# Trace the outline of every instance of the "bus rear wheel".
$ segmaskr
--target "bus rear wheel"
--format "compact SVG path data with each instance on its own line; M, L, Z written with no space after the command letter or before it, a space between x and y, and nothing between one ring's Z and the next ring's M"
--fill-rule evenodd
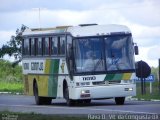
M35 98L35 101L37 105L47 104L47 105L51 104L52 98L48 97L40 97L38 94L38 88L37 83L34 83L34 86L33 90Z
M125 101L125 97L116 97L115 100L116 104L119 105L123 105Z

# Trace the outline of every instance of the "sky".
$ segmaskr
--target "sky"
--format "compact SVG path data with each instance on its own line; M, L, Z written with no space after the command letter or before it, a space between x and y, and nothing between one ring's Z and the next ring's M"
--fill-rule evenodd
M160 0L84 0L86 1L80 0L1 0L0 7L0 47L8 41L9 41L11 36L15 34L16 29L21 27L22 23L23 24L31 28L46 27L51 27L67 25L71 25L75 26L80 24L91 23L96 23L101 25L106 24L119 24L128 26L131 30L134 42L139 46L139 55L135 57L137 61L142 60L147 62L151 66L158 67L158 60L160 57ZM39 20L39 12L37 8L40 8L40 23Z

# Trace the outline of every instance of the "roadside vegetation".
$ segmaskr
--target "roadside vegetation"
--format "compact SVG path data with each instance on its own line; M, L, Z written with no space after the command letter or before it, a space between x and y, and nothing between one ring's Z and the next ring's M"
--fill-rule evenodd
M151 67L151 74L153 74L155 79L155 82L152 83L152 93L150 93L150 83L148 82L146 82L146 94L143 94L142 96L141 91L141 83L139 82L136 83L137 87L137 96L134 98L138 98L138 100L155 100L153 99L158 100L160 100L160 93L159 88L158 73L158 66L157 68Z
M22 69L20 65L15 66L13 67L11 62L4 60L1 59L0 62L0 92L11 92L13 93L18 92L22 93L23 92L23 88L22 73Z
M159 84L157 80L156 82L153 82L152 85L152 93L150 93L150 84L148 81L146 84L146 94L143 94L142 96L141 91L141 83L137 83L137 96L134 98L138 98L138 100L160 100L160 94L159 90L158 85Z

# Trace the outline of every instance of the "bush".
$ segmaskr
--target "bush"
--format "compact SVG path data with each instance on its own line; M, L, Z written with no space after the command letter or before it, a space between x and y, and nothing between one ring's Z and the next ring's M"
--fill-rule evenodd
M7 82L11 82L12 83L17 82L15 83L19 82L17 83L22 83L22 66L20 65L15 66L17 67L12 67L12 63L8 61L4 60L0 60L0 81Z

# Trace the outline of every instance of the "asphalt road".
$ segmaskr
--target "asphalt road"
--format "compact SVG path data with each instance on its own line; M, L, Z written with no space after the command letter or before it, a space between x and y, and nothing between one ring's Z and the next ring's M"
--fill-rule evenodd
M160 114L160 102L142 101L126 101L124 105L116 105L114 101L115 100L92 100L91 104L87 106L80 106L68 107L65 102L65 100L60 99L52 100L52 105L45 105L39 106L35 105L34 97L29 96L17 95L0 95L0 111L9 110L7 111L22 112L32 112L46 114L89 114L113 114L117 113L127 114Z

